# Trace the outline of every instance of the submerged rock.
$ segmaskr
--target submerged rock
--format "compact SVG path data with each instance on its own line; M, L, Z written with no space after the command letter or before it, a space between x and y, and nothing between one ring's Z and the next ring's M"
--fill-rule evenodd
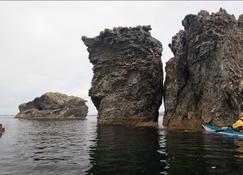
M165 96L165 108L164 125L172 127L200 128L202 123L211 123L220 126L230 124L235 120L234 116L237 116L242 109L243 87L243 19L242 15L237 21L233 15L229 15L225 10L221 9L219 12L210 14L206 11L199 12L198 15L187 15L182 22L184 29L178 33L173 37L172 42L169 46L174 54L174 57L169 60L166 65Z
M87 115L88 111L88 106L84 103L87 101L79 97L70 96L63 94L55 92L48 92L41 96L36 98L32 101L27 103L22 104L18 107L20 112L16 115L16 118L31 119L85 119Z
M93 64L93 71L94 75L92 81L92 86L89 91L89 95L91 98L98 111L98 122L108 124L135 125L153 125L157 122L158 116L158 111L162 101L162 97L163 75L161 58L162 46L160 42L150 35L151 26L139 26L137 27L129 28L125 27L113 28L113 30L105 29L99 36L92 38L82 37L83 42L88 48L90 62Z

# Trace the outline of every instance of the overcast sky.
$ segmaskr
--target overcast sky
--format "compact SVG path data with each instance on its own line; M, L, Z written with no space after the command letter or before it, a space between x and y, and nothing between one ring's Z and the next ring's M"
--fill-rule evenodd
M121 26L152 25L152 35L163 43L163 54L162 58L163 64L171 58L172 54L168 46L172 37L182 28L181 21L186 14L197 14L202 8L211 12L217 12L221 6L226 9L230 14L234 14L236 18L243 12L243 2L156 2L69 2L0 2L0 89L0 114L16 114L18 111L18 104L32 100L36 97L48 91L57 91L71 95L76 95L84 98L88 100L89 114L97 114L96 110L93 105L88 96L88 90L91 86L92 72L92 66L88 59L88 53L80 38L84 35L91 37L98 35L100 31L106 28L111 28Z

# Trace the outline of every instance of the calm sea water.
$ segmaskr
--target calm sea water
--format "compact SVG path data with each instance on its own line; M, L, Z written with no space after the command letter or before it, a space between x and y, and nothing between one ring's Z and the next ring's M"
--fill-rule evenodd
M96 121L96 117L90 116L86 121L37 121L19 120L9 117L0 117L0 121L4 126L6 131L0 139L0 175L67 175L100 174L104 175L115 174L130 175L137 174L160 174L179 175L202 174L243 175L243 139L236 138L214 134L193 130L168 130L163 128L157 129L139 129L117 126L97 126Z

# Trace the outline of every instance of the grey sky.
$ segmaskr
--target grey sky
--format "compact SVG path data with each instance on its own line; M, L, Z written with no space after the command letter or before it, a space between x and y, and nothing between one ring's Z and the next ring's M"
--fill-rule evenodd
M89 114L95 114L96 110L93 105L88 96L88 90L90 87L92 76L92 65L89 63L87 50L80 38L84 35L91 37L98 35L100 31L106 28L111 28L119 26L129 26L146 25L150 24L152 27L152 35L163 43L163 53L162 60L164 64L173 56L168 46L172 37L182 28L181 21L185 15L192 13L196 15L202 8L211 12L217 12L220 7L225 8L230 14L234 14L236 18L243 12L243 2L177 2L96 2L57 2L0 2L0 65L0 114L15 114L18 110L18 105L44 93L48 91L57 91L72 95L80 96L88 100Z

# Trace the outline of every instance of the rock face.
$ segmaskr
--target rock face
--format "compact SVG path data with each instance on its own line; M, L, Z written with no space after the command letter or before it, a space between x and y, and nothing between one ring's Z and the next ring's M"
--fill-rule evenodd
M4 127L3 129L2 124L0 124L0 138L3 132L4 132Z
M94 75L92 81L92 86L89 92L92 100L98 111L98 122L105 124L139 125L151 123L152 124L157 123L158 111L162 101L163 74L161 58L162 46L160 42L150 35L151 26L137 26L139 27L130 28L125 27L113 28L113 30L105 29L99 36L92 38L82 37L83 42L88 48L90 62L93 64L93 71Z
M169 60L166 65L165 96L165 108L164 125L171 127L200 128L202 123L210 123L221 126L227 124L231 124L242 109L243 87L243 15L241 15L237 21L233 15L229 15L225 10L221 9L219 12L210 14L206 11L199 12L198 15L187 15L182 22L184 30L179 32L173 37L172 42L169 46L174 54L174 57Z
M67 96L67 95L55 92L48 92L41 96L36 98L32 101L27 103L22 104L18 107L20 112L16 115L16 118L31 119L85 119L85 116L86 118L88 112L88 108L85 103L86 102L84 99L77 97L71 96Z

